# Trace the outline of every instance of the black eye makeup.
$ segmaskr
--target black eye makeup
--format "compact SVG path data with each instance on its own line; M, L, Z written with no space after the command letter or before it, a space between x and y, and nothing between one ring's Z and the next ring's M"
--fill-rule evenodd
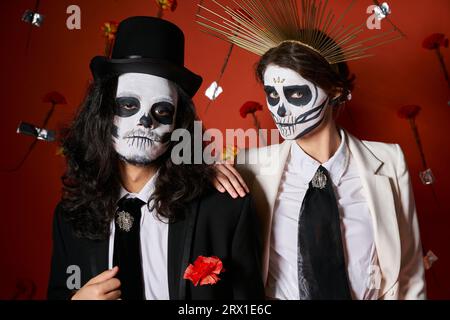
M116 97L115 114L118 116L126 118L126 117L130 117L136 114L140 109L140 103L138 99L133 97L118 97L117 99Z
M264 86L264 90L266 93L267 98L268 102L271 106L275 106L279 104L280 100L280 96L279 95L275 88L276 87L268 86Z
M155 104L151 107L151 111L153 118L162 124L169 125L173 123L174 119L175 109L174 105L168 102L159 102Z
M308 85L304 85L300 86L285 86L283 89L286 98L290 104L297 106L304 106L308 104L312 99L312 94L311 90Z

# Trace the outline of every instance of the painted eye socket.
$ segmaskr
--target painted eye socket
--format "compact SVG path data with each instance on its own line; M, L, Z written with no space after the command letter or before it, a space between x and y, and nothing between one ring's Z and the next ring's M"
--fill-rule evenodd
M287 86L283 87L284 94L286 98L291 105L298 106L304 106L308 105L311 101L313 97L312 92L309 86L307 85L295 85L291 86Z
M169 125L167 124L172 124L174 120L175 110L175 106L168 102L160 102L154 104L151 109L151 112L153 116L156 120L162 124Z
M140 109L140 104L139 100L133 97L120 97L116 99L115 114L121 117L128 117L132 116L137 113Z
M277 106L280 101L280 96L275 87L271 86L265 86L264 89L265 92L267 97L268 104L271 106Z

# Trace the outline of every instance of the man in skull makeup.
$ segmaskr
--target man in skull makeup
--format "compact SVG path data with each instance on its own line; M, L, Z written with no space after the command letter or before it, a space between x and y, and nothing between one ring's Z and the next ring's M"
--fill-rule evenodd
M111 59L106 57L95 57L90 64L95 80L79 113L64 139L63 144L68 163L66 174L63 178L63 197L55 212L53 235L53 253L48 293L50 299L122 299L126 300L155 299L259 299L264 297L260 268L259 244L254 211L249 197L234 199L215 190L211 185L215 175L215 169L205 164L174 164L171 159L172 142L170 133L181 127L190 133L191 145L194 145L194 121L197 117L191 99L199 89L202 79L184 67L184 35L177 26L161 19L148 17L132 17L123 21L119 26ZM213 273L200 274L198 279L188 277L188 266L201 256ZM74 266L78 268L75 274L66 273Z
M135 73L127 73L119 76L118 80L118 84L114 122L113 133L116 150L121 158L128 163L138 165L148 165L161 156L167 149L171 134L175 126L175 117L178 101L178 95L176 87L171 81L163 78L151 75ZM135 93L142 93L146 94L137 97Z

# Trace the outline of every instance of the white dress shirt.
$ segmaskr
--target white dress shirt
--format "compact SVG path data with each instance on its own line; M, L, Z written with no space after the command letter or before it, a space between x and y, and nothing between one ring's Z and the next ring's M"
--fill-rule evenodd
M355 162L347 146L345 132L340 130L342 141L337 151L326 163L322 164L329 172L333 185L341 220L341 229L343 245L350 287L353 299L377 299L380 277L374 239L374 235L371 216L368 205L363 194L363 188ZM280 185L274 209L270 248L269 270L266 294L270 298L286 300L299 300L297 259L298 220L302 202L311 180L321 164L312 158L301 149L298 144L294 143L291 148L290 155L286 164Z
M168 275L167 267L168 267L167 257L168 245L168 224L163 222L159 219L154 211L150 211L147 205L144 205L141 210L140 232L141 250L141 257L144 281L145 293L146 300L169 300ZM153 193L155 180L157 175L154 175L147 183L141 191L137 194L130 193L122 187L119 199L127 195L132 198L138 198L147 203ZM112 268L113 259L114 241L115 226L114 221L111 224L111 231L109 245L109 267Z

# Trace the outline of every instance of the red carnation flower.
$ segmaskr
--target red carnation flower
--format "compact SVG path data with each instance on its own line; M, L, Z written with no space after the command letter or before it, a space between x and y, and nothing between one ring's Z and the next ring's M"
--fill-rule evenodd
M54 91L46 94L43 98L43 102L45 103L60 104L67 104L67 102L64 96L58 92Z
M426 49L433 50L437 49L441 47L445 47L448 48L449 43L449 39L444 36L446 35L439 33L434 33L427 37L423 42L422 46Z
M259 111L263 110L263 106L259 103L254 101L248 101L241 106L240 110L240 114L242 118L247 118L245 117L249 114L253 114Z
M421 109L421 107L417 105L408 105L401 107L398 112L398 116L403 119L414 119L420 113Z
M101 29L104 35L104 37L108 39L109 40L114 40L117 32L118 26L118 22L114 21L107 21L109 22L105 22L102 26Z
M157 5L163 10L171 10L172 12L175 11L178 5L177 0L156 0Z
M214 256L210 257L199 256L194 263L189 265L186 270L184 274L184 279L189 280L196 286L200 283L200 285L212 285L218 282L221 279L217 276L221 273L225 271L223 267L223 263L219 258Z

